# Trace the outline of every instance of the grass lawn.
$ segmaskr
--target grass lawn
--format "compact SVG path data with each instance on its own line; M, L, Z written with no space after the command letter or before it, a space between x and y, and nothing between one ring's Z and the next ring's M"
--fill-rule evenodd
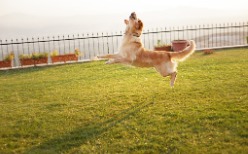
M34 153L120 153L248 153L248 49L236 49L222 50L210 55L204 55L198 51L187 60L179 64L178 71L178 77L174 88L169 87L169 78L162 78L153 68L137 68L120 65L105 65L103 61L55 66L22 69L16 70L0 71L0 153Z

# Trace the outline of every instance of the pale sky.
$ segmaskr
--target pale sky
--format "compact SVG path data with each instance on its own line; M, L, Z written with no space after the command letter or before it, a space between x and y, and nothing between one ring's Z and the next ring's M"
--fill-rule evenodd
M189 25L210 24L233 22L248 22L248 0L0 0L0 38L5 38L21 36L29 36L57 34L65 34L91 32L117 32L124 29L123 19L127 19L131 12L135 11L140 19L144 22L144 30L150 29L173 26Z
M156 11L157 12L166 11L167 8L174 9L185 7L199 8L210 9L217 9L221 12L218 13L234 13L243 12L248 14L248 0L175 0L114 0L0 0L0 16L9 14L18 13L42 16L52 16L56 17L61 16L67 16L91 14L112 13L129 13L133 11L139 12L139 13Z

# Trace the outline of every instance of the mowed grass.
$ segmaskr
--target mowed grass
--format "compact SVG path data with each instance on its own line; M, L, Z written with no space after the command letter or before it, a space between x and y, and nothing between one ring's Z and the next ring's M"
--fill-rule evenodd
M204 55L199 51L184 62L180 63L178 69L178 77L174 88L169 87L169 78L162 78L153 68L137 68L120 65L105 65L103 61L55 66L31 68L4 71L0 71L0 153L79 153L248 153L248 49L220 50L211 55Z

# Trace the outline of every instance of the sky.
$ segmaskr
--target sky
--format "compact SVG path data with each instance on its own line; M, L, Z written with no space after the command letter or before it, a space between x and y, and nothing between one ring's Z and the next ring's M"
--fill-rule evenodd
M0 38L9 34L12 36L17 35L28 35L27 32L38 35L42 34L57 33L69 33L91 31L91 32L100 31L118 31L122 29L123 19L127 18L131 12L135 11L137 13L138 17L142 19L147 29L172 25L178 25L201 24L217 22L238 22L240 21L247 22L248 16L248 0L169 0L171 1L165 0L0 0Z
M161 11L165 11L169 7L176 9L182 7L193 7L200 8L217 9L226 13L233 13L232 11L242 12L244 10L248 10L247 7L248 3L247 0L175 0L139 0L0 0L0 15L4 15L14 13L19 13L36 15L43 16L66 16L88 14L101 14L102 12L107 13L114 13L121 12L128 13L132 11L136 11L141 13L146 12Z

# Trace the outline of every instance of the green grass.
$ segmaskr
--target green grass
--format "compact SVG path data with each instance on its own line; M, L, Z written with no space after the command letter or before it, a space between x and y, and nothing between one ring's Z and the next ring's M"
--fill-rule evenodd
M0 153L108 153L248 153L248 49L232 49L230 50L222 50L206 56L201 53L196 53L184 62L179 64L178 71L178 78L174 88L169 87L169 78L163 78L152 68L143 69L120 65L105 65L103 61L54 66L3 71L0 72Z

